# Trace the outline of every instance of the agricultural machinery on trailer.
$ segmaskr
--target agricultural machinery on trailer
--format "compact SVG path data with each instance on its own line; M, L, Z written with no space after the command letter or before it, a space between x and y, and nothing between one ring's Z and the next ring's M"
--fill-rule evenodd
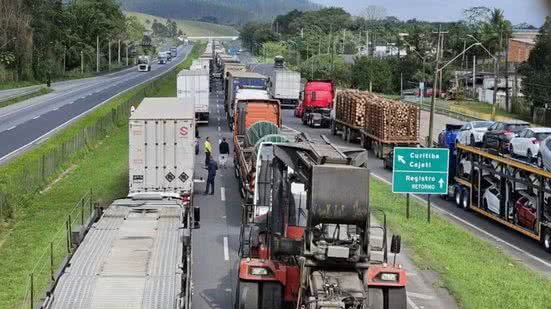
M235 308L244 309L302 308L309 309L325 309L332 308L353 309L406 308L406 274L402 267L387 263L386 225L372 226L368 192L369 184L369 170L364 167L367 161L367 155L364 149L340 150L324 138L324 143L315 143L306 137L303 142L270 145L273 151L261 151L254 204L243 206L241 233L239 275ZM383 232L383 238L376 244L370 240L370 233L378 230ZM399 253L400 237L394 235L390 252ZM375 259L379 253L382 259Z

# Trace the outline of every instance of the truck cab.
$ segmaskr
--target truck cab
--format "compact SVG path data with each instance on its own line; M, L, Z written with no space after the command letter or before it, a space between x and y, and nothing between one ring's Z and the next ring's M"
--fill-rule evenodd
M330 120L330 113L333 103L335 92L333 80L308 80L304 86L304 90L301 94L301 102L294 115L302 119L304 124L316 125L323 126L323 124L329 124ZM327 118L327 122L323 120ZM312 122L315 118L315 123Z
M138 65L138 71L141 72L146 72L151 71L151 61L149 56L139 56L137 61Z

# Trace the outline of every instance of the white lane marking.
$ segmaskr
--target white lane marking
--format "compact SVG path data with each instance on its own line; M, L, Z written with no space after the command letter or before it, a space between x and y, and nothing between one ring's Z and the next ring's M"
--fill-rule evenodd
M225 236L223 240L224 246L224 257L225 261L228 261L229 259L229 255L228 242L228 238L226 237Z
M34 117L31 119L35 120L41 117L39 116L41 115L39 115Z
M155 79L161 76L170 71L174 67L178 64L186 59L189 53L186 51L185 57L168 69L150 77L150 78L142 81L116 94L104 101L98 104L91 108L56 127L52 129L43 135L36 138L32 141L24 145L1 157L0 158L0 163L6 159L38 142L54 133L58 130L63 128L74 121L84 116L98 108L107 102L113 99L118 96L128 92L138 87L143 84ZM134 79L137 77L133 76L130 78L125 79L125 81L129 81ZM9 114L9 113L0 116L1 119ZM95 85L92 86L85 89L94 87ZM59 96L66 95L64 94L60 94ZM17 112L15 110L11 113ZM100 91L96 91L96 93ZM53 97L50 99L54 99ZM18 111L23 109L19 109Z
M16 128L15 124L14 126L11 127L6 130L8 131L12 130Z
M472 224L467 221L462 219L447 211L439 205L432 203L432 206L436 208L441 212L449 216L467 226L481 233L499 243L501 243L513 249L550 268L551 268L551 264L540 258L531 254L512 244ZM387 184L391 185L393 184L380 176L372 173L373 176ZM426 203L427 201L420 197L416 195L411 195L420 201Z
M226 200L225 192L225 188L223 187L220 188L221 192L221 200L224 201Z
M418 293L407 291L407 296L410 297L425 300L433 300L434 298L435 297L430 295L419 293Z
M407 303L414 309L420 309L411 299L408 295L407 299Z
M59 107L55 107L57 108L52 109L52 111L56 111L60 108Z
M220 132L221 131L221 127L219 125L218 127L218 131Z

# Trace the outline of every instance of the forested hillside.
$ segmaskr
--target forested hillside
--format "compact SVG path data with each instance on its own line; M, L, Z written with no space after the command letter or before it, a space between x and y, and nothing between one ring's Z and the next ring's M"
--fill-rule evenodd
M269 19L280 14L284 14L294 9L303 10L308 10L318 8L318 5L314 4L308 0L120 0L123 6L126 10L139 12L175 19L190 19L221 23L240 24L252 20L262 20Z

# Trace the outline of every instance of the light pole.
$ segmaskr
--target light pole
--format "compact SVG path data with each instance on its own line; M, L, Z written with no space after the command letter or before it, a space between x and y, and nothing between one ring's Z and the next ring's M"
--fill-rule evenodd
M494 62L494 87L493 91L492 108L492 120L495 120L496 111L497 95L497 87L499 76L499 63L498 58L491 53L477 38L472 35L467 36L475 40L486 52L489 56L493 58ZM501 35L500 37L500 47L501 45ZM473 82L473 91L474 89L474 80Z

